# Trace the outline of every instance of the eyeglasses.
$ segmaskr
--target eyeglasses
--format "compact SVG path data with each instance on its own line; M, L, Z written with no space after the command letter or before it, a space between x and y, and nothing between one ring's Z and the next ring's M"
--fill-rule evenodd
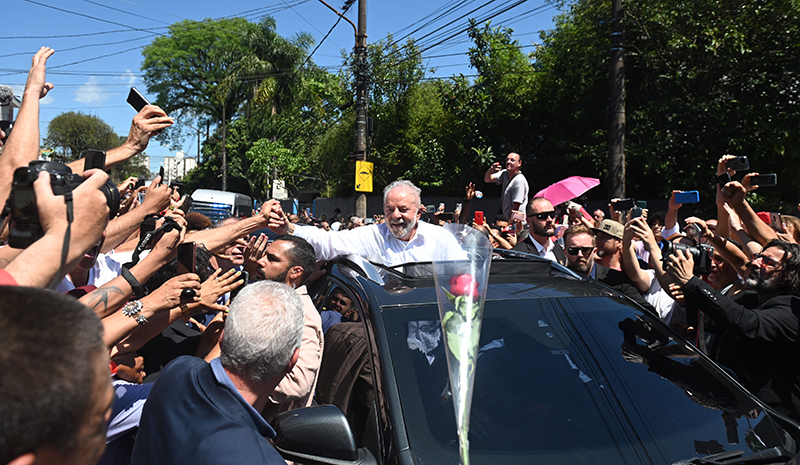
M584 256L589 255L594 249L594 247L568 247L566 252L570 255L574 255L572 256L578 255L579 252L582 252Z
M771 267L776 268L782 265L780 261L760 253L758 253L753 255L751 262L754 263L760 259L764 265L769 266L773 266Z
M555 219L556 217L556 213L555 211L552 211L548 212L544 212L528 215L527 214L527 218L530 218L535 217L540 220L546 220L549 218Z

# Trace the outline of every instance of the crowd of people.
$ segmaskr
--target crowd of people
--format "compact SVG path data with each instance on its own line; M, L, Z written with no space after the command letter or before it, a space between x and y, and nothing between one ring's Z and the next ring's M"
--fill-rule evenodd
M0 463L285 463L268 439L276 436L269 422L281 412L312 405L328 332L336 325L360 319L350 295L335 289L322 309L314 305L307 288L325 271L320 265L342 254L354 254L387 266L430 261L437 247L456 260L467 257L455 239L440 225L450 222L465 223L482 232L494 247L536 255L615 288L676 329L714 359L730 369L746 388L787 416L800 422L800 369L794 349L800 327L800 220L785 215L779 225L754 210L746 199L752 174L716 186L717 214L712 218L678 218L681 207L674 192L664 213L650 212L618 198L590 214L574 202L554 206L548 198L531 196L519 154L509 153L503 169L498 162L489 167L482 181L501 184L503 193L491 223L469 211L477 190L472 182L452 215L442 207L427 217L421 190L408 180L394 181L383 190L383 214L368 218L340 215L287 214L276 200L267 200L253 217L225 219L216 224L197 212L183 212L184 199L157 177L148 185L137 187L135 178L109 188L108 174L98 169L84 171L84 159L69 164L73 178L52 164L39 162L38 104L54 86L45 80L46 61L54 52L44 46L33 58L20 110L0 155L0 202L7 204L0 251L0 397ZM144 151L151 137L175 123L159 106L147 105L134 117L126 143L106 154L105 169ZM717 166L717 175L736 176L724 155ZM267 228L279 235L271 242L260 230Z

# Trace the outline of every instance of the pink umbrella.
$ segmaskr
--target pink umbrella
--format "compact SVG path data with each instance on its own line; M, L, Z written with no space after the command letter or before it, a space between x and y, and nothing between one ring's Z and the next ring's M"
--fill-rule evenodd
M579 176L572 176L557 182L543 189L536 194L535 197L543 197L549 200L554 206L570 200L583 194L600 183L599 179Z

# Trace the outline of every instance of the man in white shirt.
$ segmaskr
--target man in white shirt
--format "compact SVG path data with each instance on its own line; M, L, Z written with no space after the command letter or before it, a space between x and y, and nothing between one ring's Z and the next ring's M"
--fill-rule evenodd
M269 226L272 231L281 234L294 234L304 238L314 247L318 259L329 260L343 254L354 254L359 255L370 261L389 266L415 262L430 262L437 247L447 247L446 256L456 259L466 258L465 254L453 236L441 227L419 221L425 209L421 201L421 190L408 180L398 180L384 188L384 208L385 222L379 225L364 226L350 230L331 232L314 227L291 224L277 202L273 203Z

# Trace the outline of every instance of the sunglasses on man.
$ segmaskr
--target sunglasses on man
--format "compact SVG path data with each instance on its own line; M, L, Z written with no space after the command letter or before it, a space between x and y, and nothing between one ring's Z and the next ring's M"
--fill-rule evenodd
M530 220L530 218L534 217L540 220L546 220L549 218L555 219L557 215L555 211L550 211L548 212L544 212L528 215L527 216Z
M586 256L590 254L594 249L594 247L569 247L566 249L568 254L573 256L578 255L579 252L582 252L584 256Z

